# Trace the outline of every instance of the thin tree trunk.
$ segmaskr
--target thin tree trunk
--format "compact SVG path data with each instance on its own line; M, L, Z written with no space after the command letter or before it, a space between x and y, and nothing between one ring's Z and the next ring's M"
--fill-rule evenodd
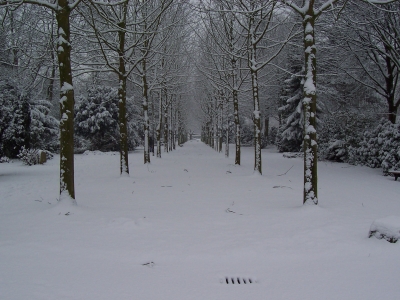
M225 124L226 128L225 129L225 157L229 158L229 114L228 105L229 107L228 99L225 99L227 100L223 103L225 104L223 109L225 113L225 119L226 117Z
M240 138L241 140L240 131L239 108L238 101L238 93L237 89L233 89L233 103L234 111L233 116L234 114L235 134L235 165L240 165L241 163L241 143Z
M177 133L179 128L178 125L177 110L175 106L174 119L174 142L173 147L174 151L176 149L176 145L178 142L178 135Z
M168 124L168 97L167 94L165 98L164 113L164 152L168 152L168 129L169 131Z
M158 119L159 117L156 134L157 138L157 157L161 158L161 136L162 118L162 90L160 90L159 99L159 112Z
M218 146L219 144L217 140L217 128L218 116L217 103L217 99L218 98L214 97L213 110L213 146L214 150L218 151Z
M172 151L173 149L173 117L173 99L171 99L170 112L169 110L170 114L169 123L170 121L169 128L169 151Z
M222 92L220 98L219 96L218 113L218 152L221 152L222 150L222 129L223 131L222 124L223 105L223 99Z
M150 163L149 146L149 126L148 105L148 86L146 72L147 72L146 67L146 59L143 59L142 64L142 69L143 75L142 73L143 94L143 102L142 102L144 121L144 164Z
M152 142L150 144L150 151L152 152L152 156L155 156L155 150L154 152L155 145L154 147L155 141L156 130L155 115L155 109L154 104L155 100L153 95L155 94L153 93L151 93L151 101L152 119L152 126L151 124L152 132L151 140Z
M233 23L234 21L233 17L230 21L229 32L230 42L229 40L230 46L230 51L232 54L231 61L231 65L232 69L231 73L232 79L232 92L233 112L235 128L235 165L241 165L241 156L240 125L239 112L238 89L239 89L238 84L238 73L237 58L233 53L235 53L234 40L234 27ZM227 136L229 136L229 122L228 125L228 131Z
M119 98L118 109L118 114L120 137L120 175L129 175L128 150L128 134L127 130L126 109L126 71L124 55L125 51L125 31L121 29L118 33L119 39L119 74L118 72L119 82L118 94ZM126 24L123 22L118 25L123 29L125 29Z
M269 143L268 142L269 132L269 116L266 116L264 120L264 134L265 144Z
M250 69L252 84L252 93L254 105L253 119L254 125L254 144L255 150L254 170L260 174L262 174L261 148L261 130L260 109L258 89L257 67L256 56L256 46L252 45L251 51L251 55L250 59L251 63Z

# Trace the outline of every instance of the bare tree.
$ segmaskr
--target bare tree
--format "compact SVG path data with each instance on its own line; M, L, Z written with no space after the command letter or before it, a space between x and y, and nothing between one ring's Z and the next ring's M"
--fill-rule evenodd
M342 67L352 78L366 87L370 88L385 99L387 104L387 114L388 118L392 123L396 123L396 118L400 102L400 90L399 86L400 82L399 76L400 70L400 2L396 2L384 5L379 8L363 2L356 2L346 7L347 12L342 19L343 27L340 28L347 50L355 57L358 64L352 67L348 64L348 59L343 60L346 65ZM359 76L360 72L364 77Z

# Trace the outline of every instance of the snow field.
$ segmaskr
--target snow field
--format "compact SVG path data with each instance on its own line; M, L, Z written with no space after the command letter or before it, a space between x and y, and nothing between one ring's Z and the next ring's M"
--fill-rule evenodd
M171 153L162 153L162 159L152 158L151 165L143 165L143 152L138 150L130 154L130 177L119 177L119 153L75 155L75 182L78 207L65 202L58 203L59 157L42 165L27 167L16 161L0 166L0 299L165 299L169 300L208 299L400 299L400 272L399 245L368 237L368 230L375 219L391 215L400 215L400 184L389 177L381 176L381 170L324 162L319 163L319 206L302 205L303 162L301 158L284 158L272 149L263 150L263 175L253 175L254 148L243 148L242 166L233 166L233 157L228 159L197 141L191 141ZM252 278L253 284L226 284L225 277Z

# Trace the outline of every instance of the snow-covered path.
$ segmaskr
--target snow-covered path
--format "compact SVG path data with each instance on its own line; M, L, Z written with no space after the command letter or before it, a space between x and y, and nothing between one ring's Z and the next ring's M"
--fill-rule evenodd
M374 219L390 215L400 215L400 183L381 175L380 170L323 162L319 164L319 188L320 206L302 206L302 159L288 159L270 149L263 152L263 176L253 175L253 148L243 148L242 166L234 167L232 158L227 159L198 141L192 141L159 159L152 157L151 165L143 165L143 153L137 152L130 154L130 178L119 178L118 154L77 155L75 162L77 207L57 203L58 177L58 157L43 166L25 167L18 162L0 165L0 299L144 299L182 300L194 299L400 299L400 293L400 243L393 244L367 237L369 227ZM227 284L225 277L247 279L246 283Z

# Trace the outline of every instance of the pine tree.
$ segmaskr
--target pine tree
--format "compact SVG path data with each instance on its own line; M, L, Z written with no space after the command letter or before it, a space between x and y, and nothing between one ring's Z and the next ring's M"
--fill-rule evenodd
M290 76L284 81L280 97L280 102L282 106L278 108L280 114L283 121L279 129L280 136L278 138L279 142L277 146L280 152L296 152L300 151L303 138L304 124L302 108L303 88L303 80L302 80L304 71L302 58L296 49L291 49L288 60Z

